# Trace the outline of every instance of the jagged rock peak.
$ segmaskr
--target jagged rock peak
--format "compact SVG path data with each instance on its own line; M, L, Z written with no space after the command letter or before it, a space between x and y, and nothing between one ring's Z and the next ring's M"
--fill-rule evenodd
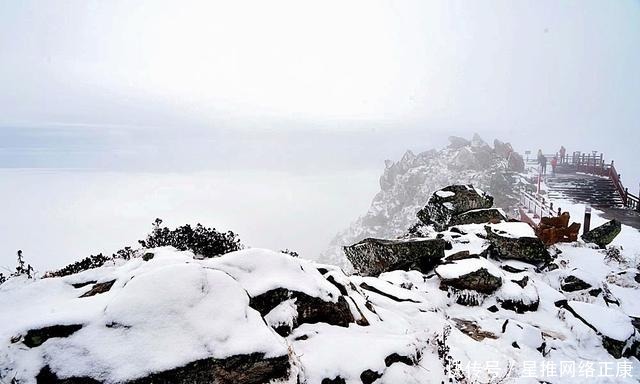
M497 151L489 146L476 133L472 140L450 137L451 144L441 149L432 149L415 154L408 150L399 161L385 161L385 168L379 180L380 190L374 198L368 211L354 222L351 227L338 234L320 259L349 268L349 264L344 256L342 247L353 244L366 238L395 238L402 235L417 222L416 213L425 206L433 192L448 185L459 184L472 184L494 196L494 205L509 213L517 202L516 178L513 173L523 171L524 163L521 156L512 150L511 145L497 141L499 147Z

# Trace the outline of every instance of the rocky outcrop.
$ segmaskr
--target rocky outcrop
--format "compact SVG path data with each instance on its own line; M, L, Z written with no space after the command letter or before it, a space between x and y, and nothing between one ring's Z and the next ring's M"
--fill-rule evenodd
M386 160L384 171L380 179L380 190L374 198L368 211L354 222L349 228L337 234L320 259L325 262L350 268L343 252L343 247L368 238L396 238L405 234L408 229L417 223L416 212L424 208L433 193L442 186L471 184L485 191L494 197L494 206L510 213L516 205L519 194L516 187L518 180L501 146L493 149L477 136L472 140L452 137L450 146L437 150L430 150L415 154L409 151L398 161ZM518 157L514 151L511 158Z
M624 356L630 356L633 351L629 348L633 345L634 339L634 327L630 317L616 309L608 307L601 307L593 304L575 301L565 301L556 302L556 306L563 308L573 315L577 319L596 332L597 335L601 337L603 347L614 357L618 359Z
M465 224L465 217L468 220L477 219L483 216L483 213L464 216L460 219L459 215L475 210L491 208L493 204L493 198L483 192L478 190L471 185L451 185L435 192L429 199L426 206L417 212L417 216L424 224L433 224L436 230L442 231L451 225L460 224ZM484 213L486 215L491 213Z
M440 277L442 288L452 288L460 290L470 290L485 294L490 294L500 288L502 284L501 272L489 262L484 259L465 259L450 263L442 264L435 269L436 274Z
M266 316L279 305L288 300L295 300L292 304L295 310L297 315L291 319L291 324L282 324L274 329L281 335L285 336L291 333L293 329L304 323L312 324L322 322L332 325L346 327L355 321L354 317L347 302L343 296L339 296L336 302L325 301L317 297L314 297L301 292L291 291L285 288L277 288L250 299L250 306L258 311L262 316Z
M111 280L106 282L94 284L92 288L88 291L82 295L81 294L80 298L89 297L109 291L115 282L115 280Z
M441 239L419 239L397 240L388 240L369 238L350 246L344 247L345 254L354 267L363 276L376 276L384 272L395 270L418 270L424 272L431 270L444 256L446 242Z
M588 289L592 287L592 285L586 282L578 277L571 275L565 277L561 282L561 289L566 292L571 292Z
M524 165L524 160L520 154L514 151L510 143L504 143L497 139L494 139L494 152L503 158L507 161L509 171L523 172L525 164Z
M492 293L500 287L501 283L501 279L491 274L485 269L482 268L456 278L448 279L442 279L443 286L445 286L463 290L471 290L487 294Z
M496 223L507 219L502 210L494 208L487 209L480 209L468 211L458 215L452 217L447 226L471 224Z
M471 145L471 141L468 140L464 138L455 136L450 136L448 139L450 143L449 147L453 149L457 149L469 146Z
M610 244L621 231L621 222L614 219L598 227L591 230L582 236L582 238L585 242L597 244L601 248L605 248L609 244Z
M30 348L38 347L51 338L66 338L82 328L82 324L72 324L70 325L54 325L27 331L23 339L23 343Z
M487 225L486 229L487 237L491 244L491 252L497 256L504 259L514 259L523 261L534 264L544 263L550 261L551 257L543 242L535 237L518 237L507 234L502 234Z
M264 354L256 353L247 355L238 355L223 359L204 359L192 362L184 366L160 372L153 373L147 376L128 381L122 384L208 384L212 383L223 384L260 384L276 380L282 380L289 377L290 365L288 355L272 358L265 358ZM49 366L45 366L36 377L37 384L101 384L101 381L87 377L70 377L60 378L53 372Z

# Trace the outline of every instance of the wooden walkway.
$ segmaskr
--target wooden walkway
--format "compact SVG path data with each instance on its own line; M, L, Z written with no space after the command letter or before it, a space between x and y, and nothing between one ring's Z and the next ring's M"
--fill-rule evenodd
M549 198L565 198L580 203L584 203L604 212L604 217L610 220L615 219L625 224L640 230L640 212L630 209L625 206L621 197L617 192L611 181L607 178L585 174L557 174L555 177L547 175L546 182Z
M623 185L618 174L613 161L606 163L602 154L586 154L575 152L560 160L555 175L552 175L550 161L555 155L547 155L547 173L544 177L548 190L547 200L558 198L568 199L580 203L586 204L604 212L604 217L608 219L616 219L625 224L640 230L640 199L628 191ZM541 215L546 216L553 215L547 206L546 212L543 208ZM542 200L542 206L546 205L543 198L535 197ZM523 196L531 200L530 196Z

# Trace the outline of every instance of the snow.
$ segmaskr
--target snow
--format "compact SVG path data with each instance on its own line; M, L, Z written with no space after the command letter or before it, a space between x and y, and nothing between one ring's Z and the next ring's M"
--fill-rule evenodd
M249 299L244 288L225 272L208 268L201 263L192 259L189 254L159 248L149 263L137 258L119 267L100 268L90 272L94 275L103 273L106 279L117 277L116 283L110 291L90 297L78 298L86 289L75 289L67 282L70 278L55 278L17 283L0 287L0 307L10 309L0 313L0 336L5 341L30 329L63 324L81 324L82 328L67 338L51 338L37 348L24 348L17 344L5 344L0 351L0 371L7 369L6 362L15 362L8 367L25 379L36 376L44 361L62 377L87 376L111 382L118 382L144 376L150 372L166 370L203 358L223 358L235 355L259 352L271 357L287 355L287 344L267 326L257 311L248 307Z
M504 276L503 275L502 271L491 262L483 258L468 258L437 266L435 272L443 279L455 279L473 272L477 271L482 268L486 269L491 275L498 277Z
M521 237L535 237L535 233L533 229L528 224L521 222L501 222L503 223L491 224L488 225L494 233L504 237L518 238Z
M621 341L625 341L634 334L634 329L630 321L629 317L620 311L610 307L603 307L598 305L576 301L571 301L567 303L578 315L585 319L588 323L592 325L602 334L613 339Z
M619 383L636 383L640 365L636 359L615 359L603 348L601 338L581 321L554 304L565 299L575 311L605 336L624 341L636 334L628 316L639 316L640 285L635 281L637 236L624 228L615 243L623 247L624 262L604 262L604 251L591 248L580 242L556 245L558 270L541 272L527 263L479 258L464 259L439 265L433 274L414 271L389 271L376 278L345 274L338 268L262 249L249 249L206 260L194 260L192 253L165 248L154 250L155 256L149 263L137 258L66 277L33 281L16 277L0 287L0 370L1 374L9 373L29 384L45 361L61 376L88 375L110 383L129 380L156 371L180 366L195 359L259 352L272 356L289 355L302 382L317 384L340 375L348 383L361 383L360 374L368 368L383 375L376 383L448 382L434 341L447 325L452 328L448 341L451 356L465 368L467 363L514 362L520 369L523 361L534 361L538 364L565 361L579 363L632 363L634 378L614 378ZM368 327L352 323L346 328L322 323L300 325L287 337L278 336L270 327L293 326L297 311L295 299L284 300L263 317L249 306L249 298L281 287L334 302L341 296L338 288L326 280L330 277L348 291L346 299L356 319L366 319ZM482 268L502 279L503 284L493 295L487 295L477 307L457 304L455 296L439 289L442 279L456 278ZM27 348L21 343L10 344L7 340L28 330L54 324L83 324L83 328L67 338L50 339L37 348ZM479 254L486 248L484 223L457 226L464 234L443 231L444 238L454 245L445 255L464 250ZM596 287L608 288L620 307L583 292L561 292L561 280L572 273ZM91 284L75 290L71 284L93 281L103 282L116 280L111 291L84 299L78 297L92 288ZM521 314L500 307L501 300L516 300L528 303L540 299L538 310ZM529 226L519 223L502 223L489 226L510 236L533 235ZM462 320L496 336L476 341L458 327ZM539 372L528 381L517 368L506 382L525 383L550 380ZM385 357L395 353L413 358L418 365L410 366L398 362L386 368ZM525 271L511 274L501 268L505 264ZM557 382L584 382L584 378L561 378ZM529 280L524 289L514 282L526 276ZM544 343L549 353L544 357L537 349ZM479 382L490 382L484 370ZM365 283L384 294L360 287ZM487 310L495 304L497 312ZM589 382L608 382L595 378ZM323 277L318 268L328 271Z
M385 358L393 353L397 353L404 356L416 356L420 343L420 334L400 334L375 326L366 327L354 326L348 328L334 327L324 324L313 325L303 324L292 336L293 346L304 367L305 377L308 383L321 383L324 378L332 379L338 376L349 379L349 383L359 382L360 373L368 369L380 372L385 370ZM303 335L309 338L302 340L295 340Z
M328 301L335 302L340 294L339 290L325 279L321 275L314 264L310 261L298 258L293 258L283 253L262 249L254 248L234 252L203 262L206 266L224 271L238 281L247 291L253 297L277 288L286 288L292 291L298 291Z
M530 280L524 288L509 279L504 279L501 287L496 293L496 298L504 300L512 300L521 302L525 304L530 304L538 301L539 295L534 283Z
M288 326L289 328L293 328L294 322L297 316L296 298L286 300L279 304L273 309L265 316L265 320L270 327L276 328L280 326Z
M455 193L450 191L446 191L440 190L435 192L436 195L441 198L446 198L450 197L455 196Z

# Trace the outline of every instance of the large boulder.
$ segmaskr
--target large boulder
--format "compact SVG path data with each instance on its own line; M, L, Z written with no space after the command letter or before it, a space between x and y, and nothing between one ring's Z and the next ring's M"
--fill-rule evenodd
M479 209L468 211L452 217L447 226L471 224L496 223L507 219L504 213L501 209L495 208L490 208L486 209Z
M465 259L440 265L435 270L436 274L440 277L443 288L450 287L460 290L472 290L480 293L487 294L492 293L501 287L503 274L497 267L487 260L482 258L475 259Z
M417 212L417 216L424 224L433 224L437 230L443 230L447 228L454 217L466 212L474 210L491 208L493 204L493 197L470 185L452 185L435 192L428 201L426 206Z
M517 279L509 278L505 279L501 288L496 294L496 300L500 305L504 309L513 311L517 313L522 313L535 311L539 308L540 298L537 289L534 284L530 281L529 276L525 275Z
M289 351L286 341L270 329L259 312L251 308L246 287L228 273L193 258L191 253L157 248L153 259L146 261L138 257L120 265L111 265L70 276L26 281L11 292L0 286L0 304L15 296L21 298L13 301L9 313L0 312L0 340L7 340L0 344L0 379L9 377L23 383L131 383L140 384L163 383L193 384L224 383L259 383L288 379L290 370ZM102 285L98 294L79 298L80 293L92 288L81 283L88 281L109 282L109 290Z
M577 319L596 332L597 335L601 337L603 346L614 358L620 358L624 356L628 356L631 352L629 347L633 344L635 331L631 318L619 310L612 307L605 307L589 303L577 301L564 301L557 304L561 307L568 311Z
M214 383L221 384L260 384L285 378L289 375L290 365L288 356L268 357L261 353L247 354L221 359L208 358L191 362L183 366L159 372L155 372L143 377L126 382L126 384L156 384L161 383L184 384ZM36 383L41 384L102 384L103 382L86 376L76 377L76 376L60 378L49 366L44 366L36 377Z
M566 292L571 292L589 289L592 285L580 278L573 275L569 275L562 279L561 284L561 289Z
M282 253L261 249L249 249L235 252L204 262L209 266L224 271L235 279L246 289L250 299L250 307L258 311L265 319L267 323L281 335L285 336L300 325L307 323L323 323L345 327L354 322L355 318L347 301L338 286L325 278L312 262Z
M605 248L609 244L610 244L621 231L621 223L614 219L598 227L591 230L582 236L582 238L585 242L597 244L601 248Z
M277 288L251 298L250 306L258 311L273 328L282 336L288 335L302 323L317 323L321 322L338 326L346 327L351 323L356 322L349 305L344 296L339 296L337 302L326 301L298 291L290 291L285 288Z
M363 276L377 276L381 273L396 270L418 270L424 272L431 270L444 256L446 242L441 239L424 239L388 240L368 238L350 246L344 247L345 254L353 266Z
M525 223L517 222L508 222L485 226L487 237L491 244L491 250L497 256L504 259L514 259L523 261L534 264L546 263L552 259L543 242L535 236L532 228Z

